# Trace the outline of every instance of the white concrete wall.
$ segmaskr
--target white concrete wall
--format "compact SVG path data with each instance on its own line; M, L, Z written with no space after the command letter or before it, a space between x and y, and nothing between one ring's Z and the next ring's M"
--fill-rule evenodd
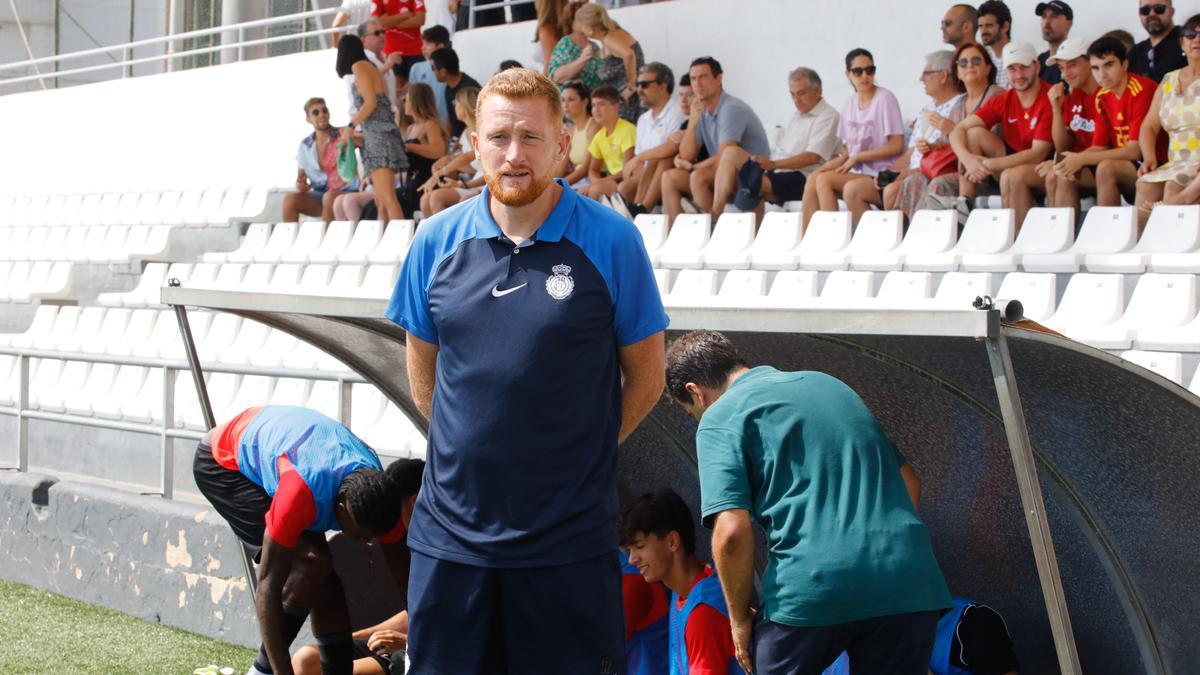
M345 93L333 70L334 52L327 51L43 92L0 96L0 116L12 131L5 143L7 162L0 163L0 193L51 193L237 184L291 185L293 174L296 142L308 131L301 106L309 95L327 97L335 123L345 123ZM838 108L850 93L842 59L847 50L861 45L874 52L879 68L878 82L897 93L906 117L913 117L924 102L917 78L926 53L941 47L939 22L949 2L930 0L839 0L679 0L616 10L615 17L641 41L648 59L663 61L680 74L693 57L709 54L723 62L727 91L750 101L768 126L786 120L791 111L785 75L798 64L814 68L823 76L827 98ZM483 81L507 57L528 63L533 52L531 22L462 32L454 40L465 71ZM1077 0L1074 35L1093 38L1112 28L1124 28L1143 38L1133 0ZM1015 34L1042 47L1033 0L1009 2L1015 13Z

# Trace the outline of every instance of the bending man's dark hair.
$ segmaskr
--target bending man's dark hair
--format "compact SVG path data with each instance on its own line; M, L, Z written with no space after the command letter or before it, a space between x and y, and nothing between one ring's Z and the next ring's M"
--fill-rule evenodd
M684 335L672 342L666 353L666 380L667 390L674 399L686 403L692 403L692 397L685 387L688 382L715 389L723 386L732 372L740 367L748 367L748 363L724 335L716 331L698 330Z
M338 41L336 63L336 72L339 77L343 77L352 73L352 67L356 62L367 60L366 53L361 39L353 34L344 36Z
M417 494L420 488L426 463L422 459L399 459L394 461L385 468L382 476L393 483L396 493L401 501L407 500L411 496Z
M628 547L639 534L653 534L661 538L666 537L672 530L679 533L685 552L691 556L695 552L695 527L691 510L684 501L674 490L665 487L650 493L643 494L623 510L618 520L619 545Z
M370 468L362 468L345 477L339 487L336 500L344 504L356 522L377 536L385 534L393 529L400 517L403 501L396 482L388 478L386 474Z

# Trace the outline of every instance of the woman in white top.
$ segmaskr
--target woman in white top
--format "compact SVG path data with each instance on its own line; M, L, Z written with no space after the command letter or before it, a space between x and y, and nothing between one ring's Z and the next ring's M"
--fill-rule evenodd
M443 157L434 164L431 178L419 188L422 195L420 202L422 214L428 217L480 192L484 183L480 165L471 146L470 135L475 131L476 119L476 106L480 89L468 86L457 93L454 103L455 114L465 123L466 127L461 137L461 152L449 158Z

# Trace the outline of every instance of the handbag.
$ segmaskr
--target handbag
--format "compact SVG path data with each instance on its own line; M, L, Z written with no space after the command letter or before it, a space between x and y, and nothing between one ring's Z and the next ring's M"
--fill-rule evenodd
M957 157L951 146L948 143L922 156L919 167L921 172L926 178L931 180L941 175L955 172L957 165Z
M353 141L347 139L339 141L337 166L340 177L347 182L351 182L357 177L358 173L357 159Z

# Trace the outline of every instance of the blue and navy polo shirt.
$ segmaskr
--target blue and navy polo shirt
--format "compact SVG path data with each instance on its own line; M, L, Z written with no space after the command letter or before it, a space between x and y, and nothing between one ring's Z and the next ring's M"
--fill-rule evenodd
M621 376L617 350L664 330L668 323L641 236L630 222L558 181L563 193L552 213L532 237L518 245L504 235L489 212L489 190L426 220L416 232L385 315L414 336L439 346L425 476L410 525L409 546L430 557L477 566L507 568L568 564L611 552L616 546L618 432L621 424Z

